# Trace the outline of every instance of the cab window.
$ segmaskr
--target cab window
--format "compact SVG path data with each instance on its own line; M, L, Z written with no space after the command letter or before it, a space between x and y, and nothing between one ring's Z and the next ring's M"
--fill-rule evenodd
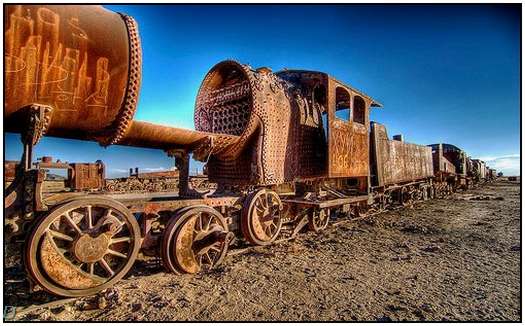
M357 123L364 124L365 124L365 106L366 108L365 102L362 98L358 96L354 96L353 105L354 110L354 114L353 121Z
M337 87L336 90L336 95L335 116L338 118L345 121L350 121L351 117L350 95L348 91L341 87Z

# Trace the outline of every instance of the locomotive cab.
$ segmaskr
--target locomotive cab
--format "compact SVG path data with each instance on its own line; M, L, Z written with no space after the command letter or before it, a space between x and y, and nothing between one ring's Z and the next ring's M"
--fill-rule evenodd
M371 107L381 107L381 105L365 94L339 81L325 73L319 72L299 70L287 70L276 73L279 77L291 83L301 90L302 95L307 99L312 110L320 112L326 143L326 156L324 161L325 165L322 175L334 182L343 182L347 185L356 187L359 192L367 192L369 173L369 115ZM301 123L308 119L308 115L302 114L306 117L301 119Z

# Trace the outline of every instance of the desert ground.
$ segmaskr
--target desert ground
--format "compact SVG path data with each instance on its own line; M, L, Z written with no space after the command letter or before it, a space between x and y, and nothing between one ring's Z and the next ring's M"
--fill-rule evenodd
M520 183L500 179L471 190L454 194L450 199L439 199L418 203L413 207L394 210L363 219L331 225L321 233L303 233L297 239L268 247L251 249L241 254L228 256L218 269L199 275L174 275L166 273L156 261L138 262L128 276L114 287L92 297L65 300L44 308L32 306L60 299L41 292L28 293L20 268L7 268L4 274L4 320L145 321L196 321L215 320L226 321L259 320L307 321L312 320L382 321L457 320L521 320L520 255Z

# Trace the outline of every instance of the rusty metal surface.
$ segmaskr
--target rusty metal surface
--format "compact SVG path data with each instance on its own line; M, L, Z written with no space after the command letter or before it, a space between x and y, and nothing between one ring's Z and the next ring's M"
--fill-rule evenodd
M220 134L203 132L161 125L140 121L133 121L130 125L129 130L125 136L119 141L119 145L125 145L150 148L157 148L167 150L178 148L183 148L196 151L201 156L206 159L208 155L220 153L230 146L239 141L239 137L232 135Z
M456 168L454 164L449 160L454 158L449 155L445 156L444 153L444 148L443 144L434 144L429 146L433 149L432 150L433 168L435 174L440 173L448 175L456 175Z
M96 163L74 163L70 164L71 169L69 169L68 174L69 183L70 187L76 190L93 190L100 189L104 188L105 184L105 166L101 161Z
M52 108L47 134L69 138L106 140L115 138L126 129L127 121L131 119L134 113L140 78L140 45L133 20L107 10L99 6L87 5L79 6L47 5L6 5L4 19L6 25L5 36L5 115L7 131L19 132L25 128L16 117L20 110L26 106L35 103L47 105Z
M473 175L478 178L481 179L485 179L486 177L486 163L483 161L479 159L472 159Z
M174 273L196 273L204 269L210 269L219 265L225 256L229 242L233 235L228 230L228 226L224 218L219 212L212 208L204 206L196 206L192 207L188 207L178 212L166 227L162 235L161 254L164 266L170 271Z
M368 172L368 109L371 104L378 105L367 96L338 82L324 73L304 71L284 71L274 75L269 68L253 69L249 66L233 61L223 61L212 68L205 78L198 93L195 110L195 124L197 130L214 133L225 133L240 137L238 141L219 154L210 157L208 165L210 179L218 183L266 185L277 184L308 178L367 176ZM353 97L358 96L365 102L359 124L352 121L342 125L334 116L336 87L345 88ZM323 125L323 114L328 113L330 126L336 131L329 131L328 136ZM326 146L328 138L331 146ZM327 162L327 154L330 158Z
M244 238L254 245L268 245L275 241L279 235L282 225L282 215L283 205L277 193L264 189L260 189L246 198L241 219L241 228Z
M329 150L328 173L328 177L345 177L368 176L369 169L369 137L368 133L369 117L369 108L373 101L365 98L355 93L349 88L333 80L329 80L328 91L328 136ZM336 111L341 105L346 108L351 108L347 120L336 117ZM358 118L358 109L360 113Z
M446 171L444 164L439 161L445 159L449 163L453 165L455 169L454 174L461 176L466 176L468 173L468 169L467 156L465 152L456 146L451 144L433 144L429 145L433 149L434 167L434 171L443 171L448 172L452 171L450 167L446 167ZM438 150L442 154L438 155Z
M19 161L4 161L4 176L6 183L11 182L14 180L16 172L16 167L19 163Z
M96 293L114 284L128 272L137 256L140 242L140 230L135 218L122 204L108 199L97 199L92 198L73 201L56 209L40 221L27 240L28 246L25 257L26 268L34 281L48 291L57 295L68 296L82 296Z
M386 129L383 125L373 122L371 125L371 149L373 157L371 165L373 165L375 174L375 186L381 186L388 185L433 177L432 151L430 147L412 144L388 139Z

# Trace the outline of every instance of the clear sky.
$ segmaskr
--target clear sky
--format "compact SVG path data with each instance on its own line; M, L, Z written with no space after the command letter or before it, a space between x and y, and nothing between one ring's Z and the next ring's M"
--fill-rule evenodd
M283 68L297 68L323 71L363 91L384 105L383 109L374 109L370 118L386 125L389 135L403 133L407 142L426 144L442 142L455 144L472 156L486 159L490 165L509 174L519 174L520 155L520 53L521 7L517 5L258 5L105 5L109 9L131 15L138 21L143 50L143 79L136 119L193 129L193 112L196 93L205 74L216 62L232 58L255 67L267 66L277 71ZM106 163L109 176L126 175L129 168L137 166L144 170L169 168L173 162L161 151L114 146L104 150L95 143L46 138L37 146L36 156L47 154L65 161L89 162L101 159ZM22 150L17 135L6 134L6 159L18 159Z

